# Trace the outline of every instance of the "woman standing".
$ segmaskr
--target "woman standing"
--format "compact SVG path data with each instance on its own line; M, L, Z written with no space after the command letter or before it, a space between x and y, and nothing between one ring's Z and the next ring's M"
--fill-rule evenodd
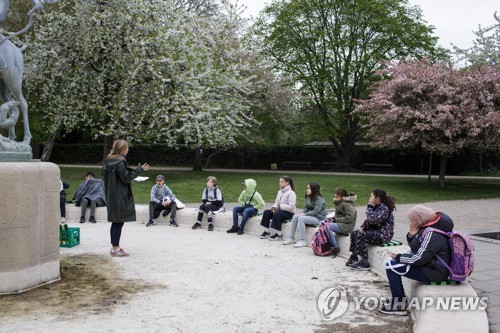
M119 246L122 228L125 222L136 221L135 205L130 183L142 172L149 170L149 164L145 163L134 170L127 165L126 156L129 150L128 144L125 140L119 139L113 143L113 146L104 163L104 176L105 190L107 205L108 221L112 223L110 231L111 241L112 247L110 251L111 256L121 257L130 255Z
M358 230L351 233L351 237L350 250L352 253L346 265L356 270L370 270L370 265L368 258L368 244L376 245L380 245L391 240L394 233L394 217L393 212L395 209L395 199L387 195L385 191L380 189L374 189L371 194L366 211L366 219L362 225ZM362 258L358 262L358 256Z
M296 214L293 217L291 223L290 238L282 243L285 245L296 243L293 247L302 247L306 246L305 237L305 224L316 226L322 221L324 220L327 214L325 201L322 196L319 183L312 182L306 185L306 203L302 213ZM295 243L294 238L296 233L297 225L299 230L299 240Z

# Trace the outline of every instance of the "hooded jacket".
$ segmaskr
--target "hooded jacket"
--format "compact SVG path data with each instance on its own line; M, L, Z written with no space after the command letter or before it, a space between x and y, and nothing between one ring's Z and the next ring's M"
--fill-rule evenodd
M347 235L349 233L353 231L356 223L357 215L357 211L354 204L357 199L356 195L352 196L345 196L342 200L338 201L334 201L335 215L334 222L338 225L341 230L343 234Z
M289 212L293 214L294 212L295 214L296 202L296 193L292 190L290 185L287 185L287 186L279 190L279 191L276 197L274 205L272 207L276 208L278 210Z
M436 232L428 231L421 242L420 237L426 228L431 227L447 232L452 231L454 226L452 219L447 215L443 213L437 213L439 218L437 222L430 226L421 227L416 235L412 237L407 234L407 240L412 253L404 253L396 255L396 261L407 264L421 267L422 271L433 281L438 283L447 280L449 274L448 269L435 257L438 255L449 265L451 262L451 253L448 236Z
M246 189L242 191L238 199L238 203L242 206L248 204L252 205L255 209L259 209L265 207L265 203L260 193L255 190L257 184L255 180L251 179L246 179L245 182Z
M107 206L108 220L110 222L125 222L136 221L135 205L130 183L144 170L140 167L134 170L128 166L125 160L115 159L106 159L104 165L104 182Z
M106 206L105 195L104 184L101 179L96 179L92 178L86 180L82 182L75 193L73 198L76 206L80 206L82 201L85 199L96 202L97 206Z

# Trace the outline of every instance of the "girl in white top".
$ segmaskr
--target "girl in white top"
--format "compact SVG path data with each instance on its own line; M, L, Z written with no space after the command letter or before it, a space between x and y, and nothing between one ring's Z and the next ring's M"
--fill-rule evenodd
M281 227L283 222L292 218L295 212L296 204L296 198L294 182L290 176L280 176L279 183L280 190L279 190L274 203L270 210L265 210L260 224L264 227L264 231L261 235L261 239L269 238L269 240L283 240L282 236ZM272 237L270 231L270 227L277 231Z

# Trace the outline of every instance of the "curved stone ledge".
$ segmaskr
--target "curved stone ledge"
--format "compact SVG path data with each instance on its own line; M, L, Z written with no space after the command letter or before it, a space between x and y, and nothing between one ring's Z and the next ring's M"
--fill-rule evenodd
M486 310L448 310L437 310L433 307L428 307L424 310L412 310L411 314L414 321L414 333L427 333L444 329L463 332L480 333L489 331ZM439 297L478 297L468 280L459 285L434 286L403 278L403 283L408 297L431 297L435 299ZM408 249L406 245L389 247L369 246L369 258L372 271L387 281L387 277L382 264L391 252L404 252ZM191 225L196 222L198 208L185 208L177 211L176 221L180 224ZM232 212L228 211L214 217L215 228L228 229L232 226ZM259 235L263 232L260 222L261 216L249 220L245 228L245 233ZM349 248L350 241L349 237L337 237L340 247L340 256L346 258L350 255ZM80 207L68 204L66 217L68 221L79 221L80 215ZM148 220L148 205L136 205L137 220L144 223ZM98 207L96 211L96 218L99 222L106 221L106 207ZM306 237L310 240L316 228L306 227ZM288 235L290 224L284 224L282 230L284 237ZM169 223L168 217L160 217L154 223ZM205 216L202 227L206 228Z

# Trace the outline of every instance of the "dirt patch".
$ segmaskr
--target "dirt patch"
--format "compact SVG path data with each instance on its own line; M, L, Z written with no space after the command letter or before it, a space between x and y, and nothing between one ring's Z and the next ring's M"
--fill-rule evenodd
M318 329L313 332L317 333L327 333L331 332L342 333L378 333L382 332L401 333L413 332L412 327L412 322L409 317L405 322L401 322L400 318L390 317L395 319L395 322L387 324L374 326L375 325L369 325L363 324L359 325L342 323L330 324L324 324L318 325Z
M47 285L18 294L0 296L0 318L15 318L22 315L26 316L42 314L62 318L85 314L101 313L104 311L111 312L117 303L123 303L137 294L158 288L167 288L157 284L153 285L142 280L124 279L121 275L119 266L108 256L92 254L81 254L62 257L60 262L61 272L61 280Z

